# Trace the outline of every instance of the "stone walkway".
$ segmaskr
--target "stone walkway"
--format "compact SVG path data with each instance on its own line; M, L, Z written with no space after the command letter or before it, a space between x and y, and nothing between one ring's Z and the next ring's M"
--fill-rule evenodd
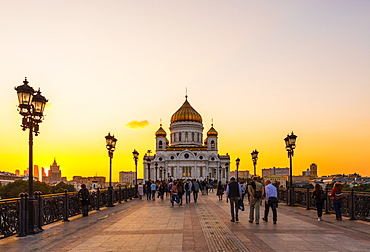
M346 218L341 222L336 222L333 215L323 215L324 221L318 223L315 211L309 211L296 207L290 207L280 204L278 210L278 223L275 225L270 222L266 223L261 220L259 225L248 223L249 207L246 203L246 211L240 213L239 217L240 221L235 223L230 222L229 205L224 201L219 201L216 195L211 193L207 196L200 195L198 202L172 207L167 199L163 202L156 198L156 201L134 200L95 212L91 212L85 219L80 216L70 218L71 222L60 222L44 226L44 231L38 234L25 237L10 237L0 240L0 250L9 252L16 251L92 251L96 252L105 251L370 251L370 223L361 221L350 221ZM261 217L264 210L262 206Z

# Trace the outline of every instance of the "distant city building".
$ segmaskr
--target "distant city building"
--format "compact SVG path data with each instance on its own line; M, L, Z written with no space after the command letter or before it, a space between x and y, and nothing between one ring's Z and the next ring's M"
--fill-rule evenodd
M18 176L15 174L8 172L0 172L0 184L3 185L13 182L16 180L23 179L23 176Z
M73 176L73 182L77 183L78 185L83 184L85 184L88 188L92 189L103 188L107 187L106 178L102 176L87 177L77 176Z
M34 177L39 178L40 177L39 174L39 169L38 165L34 165L33 171Z
M50 169L48 179L49 182L55 182L62 181L61 177L61 173L60 166L56 164L56 160L54 157L54 161L53 163L50 167Z
M288 176L290 173L290 169L288 168L282 168L272 167L274 168L262 169L262 177L270 176L274 175L279 176Z
M238 177L237 174L236 176L237 172L236 170L230 172L230 177L235 177L236 179L236 177L245 179L249 178L253 177L252 176L248 170L242 171L239 170L238 173Z
M213 179L220 180L224 183L229 180L229 171L227 167L230 162L230 157L228 154L224 155L218 155L218 133L213 126L213 123L208 131L206 137L203 143L203 131L204 129L201 115L192 107L185 96L186 100L178 110L171 117L169 130L170 130L169 136L170 140L167 139L167 134L161 125L155 134L156 148L156 154L152 156L148 155L143 155L144 175L144 180L153 179L163 180L171 178L174 179L197 179L202 180L207 179ZM151 160L150 170L147 163L147 159ZM221 175L220 173L219 167L221 167Z
M274 175L271 175L264 177L265 182L266 180L270 180L272 184L278 183L279 185L279 187L286 188L287 176L280 176Z
M316 164L314 163L313 162L310 166L310 175L309 173L310 179L312 179L317 178L318 176L318 168Z
M17 168L17 170L15 170L15 174L16 176L20 176L20 172Z
M122 171L120 172L119 173L119 182L121 183L125 183L129 184L134 185L136 180L135 181L136 176L136 172L129 171L129 172Z

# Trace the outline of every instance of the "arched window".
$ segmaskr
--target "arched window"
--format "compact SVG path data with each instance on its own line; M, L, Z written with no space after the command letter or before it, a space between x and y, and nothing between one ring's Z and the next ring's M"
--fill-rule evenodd
M188 141L188 132L186 132L185 135L185 141Z
M192 132L192 141L195 141L194 132Z
M215 147L215 143L213 139L211 142L211 149L214 149Z
M179 141L182 141L181 136L181 132L177 134L179 134Z
M160 139L159 144L159 145L160 150L163 146L163 143Z

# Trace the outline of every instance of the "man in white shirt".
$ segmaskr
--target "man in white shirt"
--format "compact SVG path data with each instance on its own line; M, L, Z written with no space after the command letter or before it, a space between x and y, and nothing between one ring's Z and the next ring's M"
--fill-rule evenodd
M265 211L263 221L268 222L269 207L270 208L271 207L273 214L273 223L276 224L277 220L277 208L276 210L278 203L277 194L277 190L275 186L272 185L270 180L266 180L265 185L266 183L265 190L266 196L265 207Z

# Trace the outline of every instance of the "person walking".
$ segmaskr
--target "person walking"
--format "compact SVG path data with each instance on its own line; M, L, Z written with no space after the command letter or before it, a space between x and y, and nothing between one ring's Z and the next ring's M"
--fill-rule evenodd
M230 200L231 221L232 222L239 221L238 214L238 202L241 198L242 197L242 193L241 188L238 182L235 181L235 177L231 177L231 182L227 185L226 192L227 201Z
M147 196L147 200L151 200L151 182L150 180L146 182L145 185L145 191Z
M324 198L323 195L325 195L324 191L322 190L321 185L317 183L316 185L315 183L314 189L312 194L312 198L314 199L317 211L318 221L322 221L322 215L324 203L326 199L326 195Z
M341 183L337 182L336 182L331 192L331 195L330 195L332 198L335 211L336 215L336 221L342 221L342 218L341 209L343 197L342 192L343 185Z
M162 181L159 187L158 192L160 195L161 201L164 201L164 196L167 186L165 182L166 181Z
M177 186L178 193L178 197L179 205L182 205L182 199L184 192L184 186L181 179L180 181L179 179Z
M153 201L155 201L155 196L157 188L157 186L155 182L153 180L152 183L150 187L151 191L152 196L151 194L151 196Z
M194 180L192 184L192 189L193 193L194 203L197 203L197 200L200 186L199 183L199 181L195 180Z
M172 207L174 206L174 202L178 203L179 205L179 201L177 200L178 194L177 182L175 181L174 181L172 186L171 187L170 191L171 193L171 201Z
M141 200L144 194L144 189L142 183L139 183L138 188L138 195Z
M219 201L222 201L222 197L224 193L224 187L221 182L222 181L219 181L217 187L217 196L219 197Z
M268 222L269 207L270 208L271 207L273 214L273 224L276 224L277 222L277 207L278 203L277 194L277 190L275 186L271 184L271 182L270 180L266 180L265 185L265 192L266 196L265 201L265 209L263 221Z
M81 200L82 214L83 217L87 217L88 216L88 212L90 203L89 194L89 190L87 189L85 184L81 184L81 188L78 193L80 200Z
M184 188L185 188L186 199L186 203L190 203L190 196L191 192L192 184L190 179L189 178L185 184Z
M260 214L260 207L262 200L263 190L263 186L259 181L258 183L257 178L256 176L252 178L251 186L250 184L248 187L248 194L249 192L251 198L250 203L250 210L249 221L251 224L255 220L255 224L259 224Z

